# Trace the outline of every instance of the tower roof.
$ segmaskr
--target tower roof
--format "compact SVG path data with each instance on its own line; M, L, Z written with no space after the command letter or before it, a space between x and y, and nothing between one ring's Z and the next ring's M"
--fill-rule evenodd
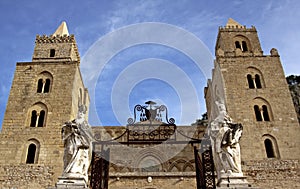
M69 36L69 34L66 22L64 20L61 24L56 30L53 34L55 36L56 35L60 35L61 36L65 35Z
M240 27L238 28L243 27L241 24L231 18L229 18L227 23L226 26L227 27Z

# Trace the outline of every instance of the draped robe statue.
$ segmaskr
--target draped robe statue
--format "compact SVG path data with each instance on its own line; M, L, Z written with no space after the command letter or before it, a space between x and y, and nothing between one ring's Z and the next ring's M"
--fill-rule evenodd
M210 136L212 140L214 161L217 173L218 179L219 180L223 174L234 176L243 176L241 168L241 163L240 148L239 141L242 134L243 129L242 125L237 123L233 123L233 122L229 115L227 114L225 106L222 102L216 102L218 109L218 114L215 119L211 122L209 132L210 132Z
M90 126L85 119L86 108L83 104L79 108L77 118L74 120L65 123L62 127L62 139L64 142L64 167L63 176L70 178L84 178L87 183L88 181L88 171L91 160L92 145L93 137L92 131Z

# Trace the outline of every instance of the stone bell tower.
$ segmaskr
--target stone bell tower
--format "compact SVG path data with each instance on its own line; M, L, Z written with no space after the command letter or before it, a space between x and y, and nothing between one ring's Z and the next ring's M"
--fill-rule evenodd
M241 153L243 168L246 172L251 165L254 170L259 163L265 163L265 166L274 167L287 159L288 166L293 167L294 159L297 163L300 159L300 152L299 145L300 129L299 125L281 63L278 51L274 48L270 50L270 55L263 54L257 32L256 27L247 28L229 18L227 25L219 28L215 51L216 58L214 65L212 80L208 80L208 86L205 90L209 120L215 120L217 107L215 101L223 101L229 114L235 122L243 124L243 135L241 139ZM272 179L276 180L276 176Z
M1 150L0 163L0 177L10 178L10 180L4 179L0 186L5 187L8 181L8 186L23 186L26 188L42 188L53 185L56 181L56 178L62 173L63 163L63 144L61 138L61 127L64 122L75 118L79 105L84 104L89 107L89 98L87 90L84 86L79 67L80 63L80 59L74 35L69 35L66 23L63 22L51 36L45 36L36 35L35 46L31 62L19 62L17 63L14 77L7 105L0 136L1 141L0 146Z

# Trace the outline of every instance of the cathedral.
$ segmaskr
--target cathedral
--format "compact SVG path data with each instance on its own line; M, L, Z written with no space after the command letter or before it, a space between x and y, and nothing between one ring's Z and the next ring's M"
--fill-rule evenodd
M300 127L277 48L270 49L270 54L265 54L262 49L255 26L248 28L229 18L227 25L219 27L216 41L214 67L204 90L208 121L208 125L218 118L220 101L224 106L227 113L234 122L242 124L243 129L242 136L239 142L240 146L242 177L247 184L242 188L300 188L299 162L300 158ZM69 34L67 26L64 21L52 35L36 35L35 46L31 62L17 62L0 135L0 189L23 189L60 188L59 181L65 168L64 162L65 144L62 139L62 127L65 121L74 120L84 105L85 118L87 118L90 101L88 89L84 85L80 69L80 57L74 35ZM217 154L210 150L212 146L206 124L175 125L174 119L168 117L166 106L149 101L144 104L135 106L133 118L128 119L128 125L120 126L91 126L94 137L92 144L91 163L84 188L135 189L214 188L229 188L234 186L229 181L222 186L217 176L218 168L212 160Z

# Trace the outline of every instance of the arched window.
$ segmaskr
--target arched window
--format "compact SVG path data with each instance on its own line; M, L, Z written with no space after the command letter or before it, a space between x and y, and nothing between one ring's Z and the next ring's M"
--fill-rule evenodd
M270 121L270 116L269 118L268 110L266 105L263 105L262 108L263 115L264 121Z
M260 97L256 97L258 98L255 98L253 104L255 117L257 121L271 121L273 119L271 107L269 103L264 99Z
M252 77L249 73L247 76L248 85L250 89L254 89L255 87Z
M41 110L39 115L38 124L37 126L39 127L43 127L44 126L45 112L44 110Z
M272 135L266 134L264 135L263 136L263 142L265 150L266 156L268 158L280 158L279 150L276 139Z
M36 153L37 148L35 144L31 143L28 148L27 153L26 164L31 164L35 163L35 159Z
M46 81L44 87L44 93L48 93L50 89L50 83L51 83L50 79L46 79Z
M44 126L45 116L45 111L43 110L41 110L38 114L36 110L33 110L31 114L31 118L30 127L42 127Z
M262 105L261 109L258 105L255 105L254 108L255 116L257 121L270 121L270 117L268 111L268 107L266 105Z
M34 164L38 162L39 154L40 144L38 140L35 139L31 139L26 142L28 143L25 143L26 147L24 149L24 160L26 164Z
M43 89L43 79L40 79L38 80L37 93L42 93Z
M53 78L51 74L49 72L45 71L41 73L40 73L37 85L37 93L49 93L51 89L51 84L53 80Z
M50 57L55 57L55 49L50 49Z
M247 70L247 79L248 85L250 89L256 89L254 88L260 89L264 87L263 76L262 72L258 69L254 67L248 67Z
M44 127L46 123L47 114L48 110L45 104L44 104L40 102L38 103L37 103L30 108L29 107L29 112L27 120L30 120L26 123L29 124L30 126L31 127ZM29 122L30 121L30 124Z
M255 105L254 108L254 110L257 122L258 121L262 121L262 118L259 106L257 105Z
M269 139L265 139L265 141L264 141L266 153L268 158L275 158L275 155L273 145L271 140Z
M37 113L34 109L31 113L31 118L30 127L35 127L36 125L37 117Z
M246 52L251 51L251 44L249 40L246 36L240 35L236 35L233 39L235 46L236 49L240 49L242 52Z
M260 77L257 73L255 76L255 83L257 88L262 88L261 81L260 82Z
M248 49L246 41L242 41L242 51L244 52L248 51Z
M239 49L241 49L241 46L239 41L235 41L235 47Z

